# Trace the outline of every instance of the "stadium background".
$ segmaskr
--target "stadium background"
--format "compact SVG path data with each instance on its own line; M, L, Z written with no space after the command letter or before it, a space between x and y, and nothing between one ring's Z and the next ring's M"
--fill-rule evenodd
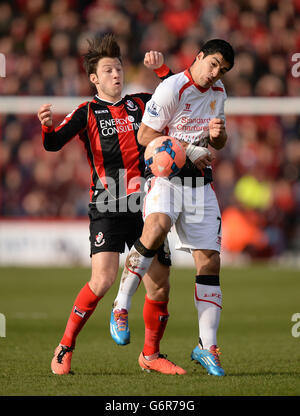
M18 0L0 3L0 52L6 56L6 78L0 78L0 94L2 99L15 96L22 107L22 97L45 96L54 97L78 97L91 96L93 92L82 66L81 54L86 50L86 38L114 31L121 45L126 79L126 91L153 91L158 81L142 64L144 53L150 49L163 52L167 64L177 73L190 65L201 44L210 38L219 37L230 41L236 52L235 68L225 78L225 84L229 97L298 97L300 92L300 80L292 74L292 57L300 48L300 0L191 1L187 0L122 1L114 0L91 1L69 0L56 1L36 0ZM226 148L218 154L214 166L215 185L223 215L223 257L229 261L250 258L295 260L300 249L300 187L299 183L300 155L300 116L296 114L227 116L229 139ZM36 115L6 113L2 111L0 118L0 162L1 170L0 217L11 222L2 222L1 243L2 252L1 263L7 262L13 247L24 246L24 235L20 228L11 228L16 219L86 219L90 175L85 153L75 139L60 152L53 154L45 152L41 144L40 125ZM44 223L38 227L29 227L24 230L39 229L50 238L51 233ZM78 250L66 254L69 260L73 261ZM65 114L55 114L57 124ZM67 244L61 242L60 249Z

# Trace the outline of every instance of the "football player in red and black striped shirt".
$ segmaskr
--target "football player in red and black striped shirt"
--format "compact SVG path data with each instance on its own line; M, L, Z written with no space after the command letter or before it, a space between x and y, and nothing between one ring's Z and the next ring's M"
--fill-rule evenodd
M92 271L90 280L81 290L75 300L63 337L55 351L51 366L53 372L57 374L65 374L70 372L72 354L77 336L84 325L95 309L99 301L113 284L117 276L119 265L119 253L123 252L126 244L130 248L141 235L143 224L141 211L143 192L141 185L144 172L144 148L138 144L137 134L144 110L146 102L151 98L150 94L142 93L122 96L123 82L124 77L119 45L113 35L106 35L102 39L90 42L89 50L84 59L84 65L90 80L96 88L97 93L93 99L78 106L73 112L66 116L58 127L54 129L50 104L45 104L39 109L38 116L42 125L43 144L47 151L58 151L73 138L78 135L85 148L91 171L90 201L89 208L91 255ZM147 276L143 280L152 303L144 313L145 325L151 335L145 342L159 342L163 334L167 320L167 302L169 290L168 280L170 260L168 251L162 247L152 264ZM114 307L115 311L112 315L121 330L126 330L123 345L129 342L129 332L127 322L127 314L132 296L141 280L137 277L135 282L122 282ZM149 68L155 69L160 78L170 75L171 71L163 64L163 55L152 51L145 55L145 65ZM153 285L152 274L166 283L159 290ZM158 322L153 322L154 313ZM126 308L122 306L122 302L126 304Z

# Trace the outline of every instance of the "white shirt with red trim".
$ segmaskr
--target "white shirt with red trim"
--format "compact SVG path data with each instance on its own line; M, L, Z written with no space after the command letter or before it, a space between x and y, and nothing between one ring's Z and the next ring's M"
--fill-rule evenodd
M202 88L195 83L192 78L189 69L168 78L158 85L151 99L147 104L143 117L142 122L149 127L159 132L176 138L182 141L196 145L207 147L209 136L209 121L214 118L222 118L225 122L224 108L224 104L227 97L223 83L219 80L211 87L206 89Z

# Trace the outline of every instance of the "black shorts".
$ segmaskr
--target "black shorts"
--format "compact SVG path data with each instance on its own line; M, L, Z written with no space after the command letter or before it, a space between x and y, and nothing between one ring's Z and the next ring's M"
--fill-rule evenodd
M94 219L90 218L90 256L100 252L116 252L123 253L125 250L125 243L129 249L130 249L136 240L141 236L144 224L142 215L139 211L136 215L126 215L114 217L105 217ZM171 266L171 259L169 247L167 241L157 251L159 263Z

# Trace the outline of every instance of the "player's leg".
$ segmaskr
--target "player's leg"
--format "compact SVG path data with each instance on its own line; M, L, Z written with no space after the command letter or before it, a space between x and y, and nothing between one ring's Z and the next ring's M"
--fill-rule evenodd
M114 301L110 321L110 332L113 339L118 345L127 345L130 341L130 333L128 323L128 315L131 305L132 296L133 296L142 280L144 273L139 273L134 266L132 268L128 268L125 263L124 271L121 277L119 287L118 293ZM126 242L129 248L131 249L133 245L137 242L143 231L144 222L141 213L138 213L131 217L127 218L122 227L127 237ZM156 250L151 250L151 259L150 263L151 265L152 258L155 254ZM138 258L138 255L134 249L133 251ZM146 274L145 279L147 280L148 276ZM164 260L164 256L159 256ZM148 272L145 268L144 272Z
M160 213L156 214L152 214L146 218L143 230L142 235L133 245L129 252L125 261L124 269L121 277L121 281L120 285L127 285L127 294L131 297L135 291L150 267L153 259L158 249L162 246L171 225L170 219L167 215ZM147 246L142 243L142 240L146 242ZM122 302L130 301L128 298ZM118 306L122 305L118 302ZM130 307L130 302L128 306Z
M198 315L199 331L199 344L193 351L191 355L192 359L196 360L205 367L209 374L220 376L226 375L221 366L219 358L219 349L217 346L217 336L222 306L222 295L219 278L220 264L220 257L218 252L211 250L195 250L193 253L197 272L195 286L194 300Z
M208 349L213 345L217 345L217 329L218 329L222 304L222 296L219 279L220 263L220 257L218 252L211 250L194 250L193 255L196 267L195 296L195 303L198 313L200 337L201 339L202 348Z
M157 250L153 249L150 250L143 246L143 245L138 238L130 250L125 262L124 269L120 281L118 293L113 305L110 321L110 332L113 339L118 345L127 345L130 341L130 333L128 325L128 312L131 306L131 300L144 276L148 279L145 275L150 267ZM167 232L159 228L154 237L159 241L166 236ZM164 218L162 219L157 219L158 222L164 223ZM166 220L169 221L169 217L166 216ZM146 222L151 221L151 217L149 221L147 218ZM163 216L163 214L158 215Z
M118 292L113 304L113 311L123 309L129 312L131 305L132 296L136 291L140 284L142 280L140 274L136 273L124 273L120 281ZM130 249L141 236L143 232L144 223L141 212L131 218L127 219L122 228L127 228L127 234L126 243L129 248ZM158 259L161 264L166 265L170 265L170 253L167 238L164 243L159 247L158 252ZM146 272L145 277L147 281L148 275Z
M167 307L169 298L169 292L170 288L169 281L169 266L160 263L157 256L155 256L152 262L147 274L144 276L143 281L146 291L145 301L144 305L143 314L145 325L145 341L143 350L143 354L148 358L153 357L157 358L160 351L160 341L163 336L169 315ZM158 320L153 310L159 311L159 318Z
M109 289L114 282L117 276L119 264L119 253L124 251L125 242L123 237L119 233L119 238L115 237L118 224L113 220L103 218L91 222L90 227L90 234L92 265L92 269L90 281L85 284L78 294L73 305L63 336L58 346L55 350L51 365L52 371L56 374L65 374L70 373L72 353L74 349L77 337L83 327L94 311L99 301Z
M146 300L151 299L151 305L157 304L157 308L161 309L161 315L165 318L157 322L152 317L151 311L147 316L145 323L149 331L146 330L146 336L145 341L147 353L152 356L155 353L159 354L159 343L162 337L167 321L168 314L167 310L167 306L169 294L169 273L170 259L165 257L165 253L161 247L157 256L156 254L147 272L142 278L147 294ZM126 335L123 330L122 325L118 323L119 315L126 311L125 309L121 310L115 310L113 315L118 315L111 319L111 334L114 340L120 345L124 345ZM120 286L124 285L128 279L131 283L136 278L136 274L129 273L122 277ZM146 310L146 306L149 302L145 301L144 313ZM151 307L147 308L151 310Z
M58 374L65 374L70 372L72 352L75 347L77 337L84 326L93 313L99 301L105 294L114 282L117 275L119 264L119 253L113 252L102 252L92 255L92 274L89 282L86 283L79 292L76 298L69 316L63 336L58 346L55 351L51 366L53 373Z
M160 342L163 337L169 317L168 309L169 293L170 288L169 283L169 264L162 264L159 260L159 255L154 257L148 272L143 279L146 291L143 313L145 328L145 332L144 345L138 361L141 368L149 372L154 371L166 374L186 374L185 370L167 359L165 356L160 353Z
M169 293L169 266L160 264L156 255L149 269L147 275L144 276L144 283L146 290L145 301L143 311L143 315L145 327L145 336L143 349L139 357L139 365L143 370L160 372L166 374L186 374L185 370L168 360L164 355L160 354L160 342L163 337L169 317L168 309Z
M210 183L206 185L193 188L189 187L184 187L184 210L175 225L177 236L177 240L176 249L192 251L196 269L196 277L194 297L198 315L200 338L199 344L194 350L192 354L192 358L196 358L196 352L200 354L206 352L211 356L207 362L216 362L219 364L217 351L217 333L222 305L222 295L219 282L220 264L220 259L221 223L220 212L215 194ZM221 373L215 375L222 375L223 370L219 366L215 373ZM214 370L210 372L213 374Z
M198 313L199 333L200 347L204 349L208 349L212 346L217 344L217 334L222 306L222 296L219 278L219 265L220 261L219 257L219 253L211 250L194 250L193 255L196 266L196 276L194 297L196 309Z
M113 338L118 344L123 345L129 342L129 339L123 341L118 335L117 321L112 315L123 310L127 313L131 305L131 299L137 288L149 269L157 251L166 237L170 224L170 218L164 214L158 213L160 214L153 214L146 218L141 238L137 239L130 250L125 261L123 272L121 276L119 290L116 301L115 300L111 317L111 334ZM145 247L141 241L144 235L149 234L149 229L151 229L152 240L150 241L147 235L147 244L152 248ZM155 223L162 225L156 226L152 225ZM146 234L143 233L146 228Z
M141 283L141 277L136 273L124 273L120 281L118 293L113 304L113 308L111 313L110 328L111 336L118 345L127 345L130 341L130 334L128 320L128 313L131 307L132 297ZM149 270L142 279L145 286L151 290L150 297L152 299L162 300L160 298L164 292L169 290L169 285L168 281L169 269L171 262L168 240L166 239L163 245L158 249L157 256L157 261L152 262ZM130 239L126 241L130 248L138 236L139 237L142 232L144 222L141 217L141 225L139 235L134 235L134 223L130 228ZM153 284L152 274L157 274L159 279L164 279L165 284L158 288L157 284ZM132 237L136 238L132 241Z
M117 312L123 310L128 313L131 307L131 303L132 297L141 283L141 280L138 275L133 275L128 278L122 279L121 278L117 295L113 303L113 308L112 312ZM129 251L137 239L141 236L143 228L144 223L141 211L137 213L129 219L123 224L123 228L126 229L126 243L129 249ZM115 341L119 344L118 340ZM122 342L121 345L125 345ZM115 329L118 331L118 328Z

